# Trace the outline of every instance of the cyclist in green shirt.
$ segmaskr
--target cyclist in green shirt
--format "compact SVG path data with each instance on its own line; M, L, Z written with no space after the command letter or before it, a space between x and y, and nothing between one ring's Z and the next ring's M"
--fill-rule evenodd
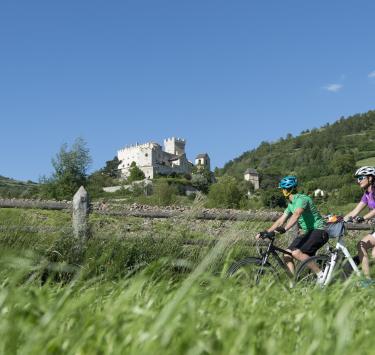
M298 193L297 189L298 183L297 177L293 176L286 176L280 181L279 186L284 196L288 201L288 205L283 214L266 232L284 233L298 223L300 228L304 231L302 235L297 235L293 241L286 250L291 252L294 258L298 260L303 261L314 255L318 249L322 247L328 240L328 235L324 229L325 223L312 200L308 195ZM324 276L322 272L316 263L310 263L309 267L317 274L319 283L319 278ZM294 273L295 268L293 260L289 255L284 255L285 260L291 272ZM260 234L256 236L259 238Z

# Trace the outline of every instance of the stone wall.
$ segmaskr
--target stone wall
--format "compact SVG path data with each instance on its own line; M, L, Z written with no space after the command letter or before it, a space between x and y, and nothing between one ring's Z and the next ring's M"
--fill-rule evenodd
M161 151L161 146L155 143L146 143L146 144L131 146L118 151L118 158L121 162L119 166L123 177L125 178L129 176L129 169L133 160L139 168L145 173L146 178L154 178L154 172L153 165L154 165L158 155Z

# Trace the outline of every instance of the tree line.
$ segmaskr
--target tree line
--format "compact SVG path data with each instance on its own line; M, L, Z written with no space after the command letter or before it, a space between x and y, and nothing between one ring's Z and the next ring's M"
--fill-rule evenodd
M304 192L310 193L319 187L328 193L331 202L338 204L352 202L362 193L353 182L353 173L358 163L363 159L375 157L375 111L370 111L364 114L360 114L346 118L341 118L333 124L327 124L322 127L304 131L294 138L290 133L276 142L262 142L256 149L248 151L229 162L221 169L216 168L214 176L210 171L194 169L191 176L178 176L158 177L154 182L154 198L144 198L145 191L141 184L136 185L130 190L123 190L114 195L109 195L103 192L103 187L121 184L131 184L135 181L143 180L145 176L135 163L131 164L130 175L125 182L120 179L118 168L119 160L115 157L105 163L104 167L90 174L89 170L92 160L87 144L82 138L77 138L70 148L67 144L62 145L59 151L52 160L54 171L51 176L42 178L38 184L31 184L26 188L7 190L7 185L1 186L0 193L4 198L14 196L51 198L59 200L69 200L81 185L85 186L92 197L126 196L145 203L166 204L181 202L188 186L195 187L207 200L205 204L209 207L228 207L237 208L284 207L285 201L276 189L277 182L284 175L293 174L298 176ZM257 169L260 176L260 191L255 192L252 184L243 180L244 171L249 167ZM327 197L324 197L321 202L326 202ZM194 193L189 200L195 198Z

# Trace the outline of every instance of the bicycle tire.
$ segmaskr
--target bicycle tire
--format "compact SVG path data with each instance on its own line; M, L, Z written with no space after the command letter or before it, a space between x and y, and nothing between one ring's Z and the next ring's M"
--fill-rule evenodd
M262 259L257 257L248 257L235 262L229 267L227 272L227 276L231 278L235 278L237 282L246 286L254 287L258 285L262 282L273 282L278 280L278 274L274 267L268 262L262 266Z
M329 256L325 255L317 255L309 258L302 262L298 268L295 275L295 283L301 285L312 286L317 284L317 277L315 273L308 267L308 264L313 261L313 262L317 263L319 267L323 270L329 261L330 260Z
M345 280L347 279L353 274L354 270L350 264L350 263L347 259L343 261L342 261L341 265L342 271L342 279ZM359 266L360 264L359 256L357 255L353 257L353 260L356 265Z

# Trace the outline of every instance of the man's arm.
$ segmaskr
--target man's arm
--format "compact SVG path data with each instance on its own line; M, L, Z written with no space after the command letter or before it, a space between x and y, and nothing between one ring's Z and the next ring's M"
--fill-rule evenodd
M297 208L288 221L288 222L285 227L285 231L287 231L293 227L298 221L298 220L304 211L304 209L302 208Z
M279 217L271 227L267 229L267 232L272 232L278 227L282 226L287 220L289 216L289 214L285 213L280 217ZM256 239L260 239L260 234L259 232L256 236Z
M289 216L289 215L285 213L280 217L278 218L272 226L268 229L267 228L267 232L271 232L275 230L277 227L281 227L287 220Z

